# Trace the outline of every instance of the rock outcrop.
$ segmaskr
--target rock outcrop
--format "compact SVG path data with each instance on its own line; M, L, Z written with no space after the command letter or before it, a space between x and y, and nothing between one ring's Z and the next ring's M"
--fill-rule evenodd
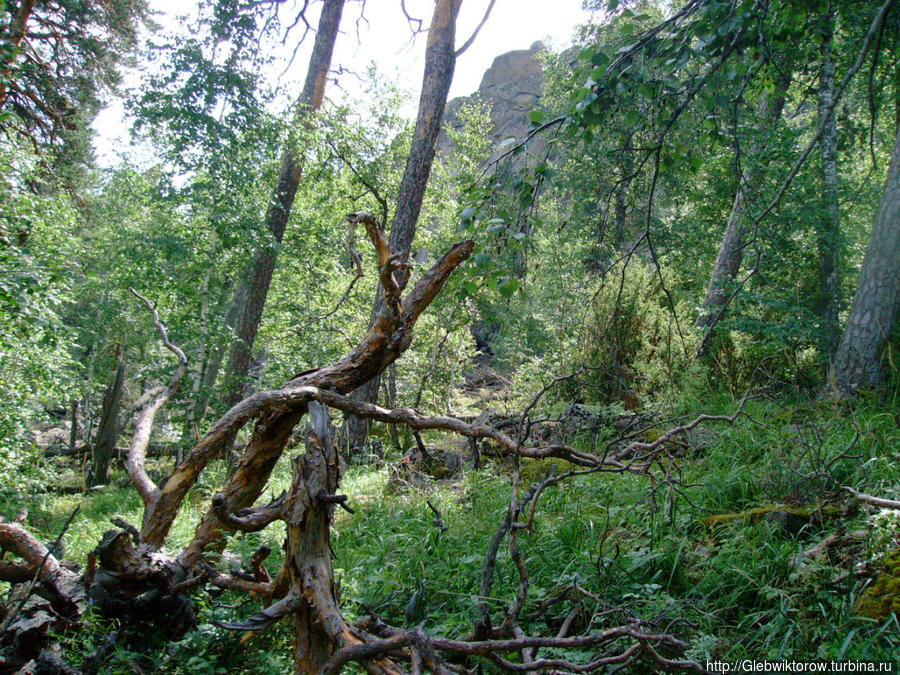
M529 113L536 105L542 91L542 66L538 55L544 48L543 42L537 41L529 49L511 51L496 57L491 66L485 73L477 92L470 96L458 97L448 102L444 117L446 125L455 130L461 129L462 125L458 115L462 107L478 99L491 105L492 130L488 136L495 146L508 137L522 138L527 132L530 124ZM438 141L438 154L445 155L452 151L455 144L445 130Z

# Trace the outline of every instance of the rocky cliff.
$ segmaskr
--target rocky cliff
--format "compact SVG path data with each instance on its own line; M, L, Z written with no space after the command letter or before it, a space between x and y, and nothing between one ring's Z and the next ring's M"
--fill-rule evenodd
M459 109L477 98L490 104L493 127L489 137L495 145L510 136L521 138L529 128L529 112L536 104L542 92L542 69L538 54L545 48L539 40L525 50L515 50L496 57L491 66L485 73L477 92L470 96L458 97L448 102L444 115L445 122L450 128L460 129L462 125L458 118ZM438 140L438 154L445 155L453 149L454 143L445 131Z

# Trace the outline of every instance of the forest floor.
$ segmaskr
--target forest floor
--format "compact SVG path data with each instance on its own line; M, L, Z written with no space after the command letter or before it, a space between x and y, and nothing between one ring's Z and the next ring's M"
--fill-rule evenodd
M529 608L576 582L592 594L572 619L576 625L594 614L597 605L620 606L685 638L692 646L687 656L696 660L751 658L897 659L900 652L900 626L897 615L867 616L858 603L900 541L900 513L859 504L841 486L892 499L900 497L900 415L896 406L866 398L852 405L807 401L750 400L744 416L731 426L719 423L703 447L685 449L675 461L682 474L678 490L654 490L651 481L635 475L597 474L548 488L539 503L532 528L518 537L530 575ZM400 452L388 450L384 463L351 466L342 488L356 509L354 516L338 511L333 537L334 565L347 615L375 612L394 625L423 625L429 633L460 635L472 630L484 553L510 502L510 466L488 460L478 472L468 467L455 478L404 486L391 467L404 463ZM258 604L227 593L197 597L201 624L174 643L156 642L151 634L122 636L102 673L167 672L175 673L286 672L291 664L290 625L246 637L218 628L215 623L251 616ZM66 557L83 562L115 515L139 523L142 503L132 488L112 485L86 494L41 493L26 486L61 478L60 460L45 460L22 471L36 478L0 492L0 513L11 517L22 505L29 510L28 523L47 540L54 539L77 505L80 509L65 534ZM204 507L224 476L224 467L214 467L196 487L176 523L169 546L186 544ZM105 641L118 627L93 615L83 632L62 636L73 663ZM263 543L272 546L271 571L279 567L283 530L273 526L261 533L237 535L229 554L247 556ZM513 594L519 579L504 545L501 549L492 600L498 611ZM704 400L703 412L730 414L737 404L730 396ZM290 470L285 458L272 481L272 494L290 485ZM534 481L546 475L548 464L523 466L523 480ZM700 408L696 402L685 402L672 414L689 416ZM447 530L437 528L426 499L439 509ZM552 611L540 620L554 629L565 617ZM830 537L817 556L803 554ZM582 439L588 446L604 439ZM623 617L611 614L610 626Z

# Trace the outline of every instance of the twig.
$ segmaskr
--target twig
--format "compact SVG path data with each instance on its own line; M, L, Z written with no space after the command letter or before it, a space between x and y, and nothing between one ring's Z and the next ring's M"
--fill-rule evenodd
M448 528L442 517L441 512L434 506L430 500L426 500L426 504L433 513L435 515L435 519L433 521L433 525L441 530L442 532L447 530Z
M455 55L457 58L467 50L472 45L480 31L487 21L494 6L496 0L490 0L489 4L481 21L475 29L471 36L466 40L460 48L456 50Z
M847 486L842 486L842 489L850 493L856 500L875 506L896 510L900 510L900 501L883 498L874 496L856 491L854 488Z

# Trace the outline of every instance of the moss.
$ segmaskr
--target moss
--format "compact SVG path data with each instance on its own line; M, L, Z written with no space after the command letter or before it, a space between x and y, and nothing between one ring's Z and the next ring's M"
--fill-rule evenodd
M900 615L900 549L897 549L886 558L884 568L875 580L866 590L857 603L856 612L861 615L884 622L893 614Z
M565 460L557 458L549 458L537 460L523 457L520 461L520 474L522 482L527 485L534 482L541 481L553 474L560 474L570 470L574 467Z
M650 443L654 443L662 436L664 432L658 428L654 427L646 430L644 433L645 442Z
M708 516L702 520L703 524L710 529L733 522L751 523L755 524L762 520L770 519L779 521L788 519L806 522L817 519L842 515L839 506L830 504L826 505L791 506L782 504L769 504L738 512Z

